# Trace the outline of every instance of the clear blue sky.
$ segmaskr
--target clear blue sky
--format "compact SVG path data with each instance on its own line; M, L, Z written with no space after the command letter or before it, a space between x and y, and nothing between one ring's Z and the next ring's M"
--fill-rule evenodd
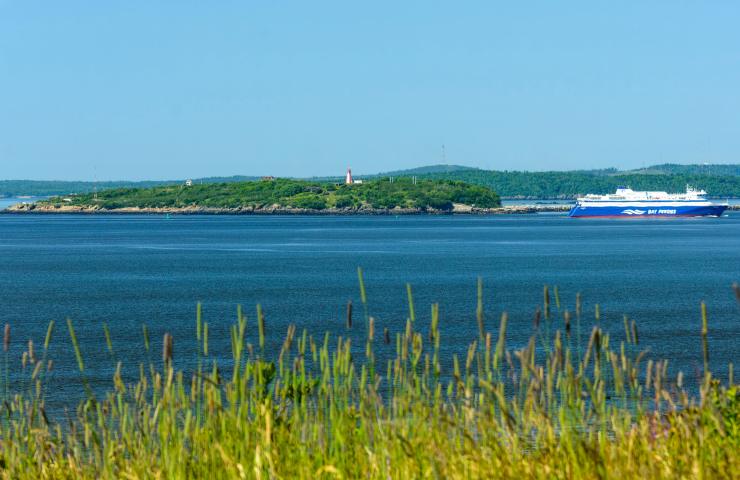
M357 173L382 171L442 162L441 145L446 145L447 162L493 169L633 168L660 162L740 164L740 1L431 2L338 2L156 1L0 0L0 178L71 179L158 179L240 174L299 176L341 174L349 164Z

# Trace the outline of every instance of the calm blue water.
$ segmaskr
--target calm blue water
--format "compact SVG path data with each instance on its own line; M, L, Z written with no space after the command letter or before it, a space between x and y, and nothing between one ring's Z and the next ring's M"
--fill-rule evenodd
M51 352L56 364L50 386L51 400L60 404L78 398L79 380L64 320L73 319L91 377L97 385L108 385L113 361L106 352L102 323L109 324L117 357L135 368L145 358L140 325L150 325L153 359L160 359L162 333L174 334L176 363L186 367L194 361L195 302L202 299L204 316L211 329L211 351L227 359L230 355L228 328L234 320L237 304L242 304L249 317L249 341L256 343L255 304L263 304L271 349L277 350L290 322L319 336L326 330L346 335L344 315L347 300L354 300L357 345L362 323L356 268L364 267L371 315L377 318L378 330L402 331L407 315L405 282L412 283L422 329L428 323L431 302L439 302L446 353L463 353L477 331L475 316L477 276L484 278L487 328L495 331L501 311L510 313L509 347L521 346L531 334L533 312L541 304L543 284L559 286L563 307L573 310L577 291L584 298L584 338L590 329L595 302L601 304L602 324L618 342L623 339L623 313L638 321L641 342L655 358L665 358L692 377L701 364L699 302L706 300L709 308L711 361L714 371L725 375L728 362L740 360L740 311L730 286L740 279L740 213L719 219L609 220L570 219L562 215L467 217L351 217L177 216L167 220L161 216L42 216L0 215L0 316L14 328L11 356L18 363L28 338L41 345L49 319L58 321Z

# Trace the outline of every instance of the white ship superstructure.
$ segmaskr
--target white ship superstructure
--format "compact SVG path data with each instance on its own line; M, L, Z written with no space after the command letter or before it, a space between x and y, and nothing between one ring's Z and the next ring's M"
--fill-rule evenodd
M706 199L707 193L703 190L698 190L687 186L685 193L670 193L663 191L635 191L627 187L619 187L614 194L599 195L591 194L578 198L575 206L571 210L569 215L573 217L604 216L720 216L727 207L727 204L718 204Z

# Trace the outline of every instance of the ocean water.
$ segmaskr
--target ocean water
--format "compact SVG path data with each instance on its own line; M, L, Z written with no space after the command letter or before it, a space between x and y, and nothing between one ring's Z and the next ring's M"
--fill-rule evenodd
M432 302L440 305L442 340L447 361L453 353L463 354L478 332L475 318L477 277L483 278L486 328L496 333L502 311L510 313L508 347L523 346L532 332L533 314L542 302L543 285L558 286L562 310L574 311L576 293L583 294L582 334L584 343L594 322L595 303L600 305L600 325L618 342L624 339L623 314L637 322L641 347L650 348L650 358L668 358L671 370L684 370L687 380L695 379L701 367L700 301L708 303L711 364L716 374L726 375L728 362L740 363L740 309L730 285L740 280L740 214L731 211L725 218L653 219L571 219L563 215L347 217L238 216L128 216L0 215L0 322L12 324L11 379L18 386L31 372L20 370L20 358L29 338L40 348L50 319L57 321L49 352L55 363L48 388L49 402L58 408L76 401L82 391L65 321L69 317L76 327L88 374L98 390L108 386L115 361L122 360L132 376L141 362L160 359L162 334L173 333L176 366L190 368L195 360L195 304L202 300L204 320L209 322L211 354L225 365L230 357L229 329L240 303L248 317L247 342L258 343L254 307L261 303L266 315L269 352L276 352L290 323L321 338L325 332L356 337L355 344L361 349L364 323L356 267L364 268L369 314L376 318L376 331L402 332L408 315L405 283L412 285L420 330L427 329ZM347 301L354 302L354 328L349 333L344 326ZM107 354L102 323L111 329L115 355ZM143 349L142 324L149 326L152 346L149 355ZM377 341L379 356L390 354L392 349ZM551 328L562 328L562 319L555 319Z

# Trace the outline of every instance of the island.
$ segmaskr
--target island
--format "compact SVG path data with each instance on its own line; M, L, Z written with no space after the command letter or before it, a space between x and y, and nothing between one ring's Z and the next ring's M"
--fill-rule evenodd
M502 209L499 195L488 187L455 180L440 179L390 178L369 180L350 184L322 181L309 181L268 177L254 181L199 184L190 183L142 188L116 188L96 192L57 196L33 203L19 204L7 209L12 213L175 213L208 214L384 214L512 213L511 208ZM514 208L515 212L526 212L529 208Z

